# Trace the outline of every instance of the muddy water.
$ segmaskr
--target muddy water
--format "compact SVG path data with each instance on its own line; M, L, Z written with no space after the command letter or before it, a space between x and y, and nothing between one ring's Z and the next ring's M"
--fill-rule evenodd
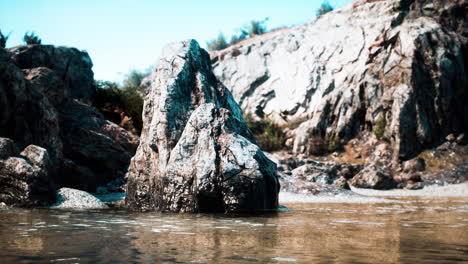
M453 263L468 262L468 198L435 198L414 197L402 198L374 199L334 203L317 201L284 204L293 211L272 215L235 217L220 215L183 215L152 213L130 213L123 211L65 211L44 209L24 210L14 209L0 210L0 263L195 263Z

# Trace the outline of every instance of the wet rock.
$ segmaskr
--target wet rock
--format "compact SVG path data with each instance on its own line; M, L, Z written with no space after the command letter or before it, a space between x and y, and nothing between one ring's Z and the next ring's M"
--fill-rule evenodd
M322 142L327 146L339 139L345 142L362 136L364 132L373 131L376 137L390 140L393 158L404 160L416 156L421 150L434 146L450 133L458 134L467 132L466 96L466 49L468 40L466 22L467 1L455 1L433 0L429 9L426 1L410 1L391 0L387 1L364 1L360 4L348 4L312 22L252 39L216 53L220 56L213 63L215 75L231 90L234 97L245 112L257 118L267 117L280 124L293 125L294 135L286 144L296 153L314 153L315 141ZM238 52L238 56L229 56L235 48Z
M60 188L57 193L57 202L50 208L65 209L105 209L109 207L106 204L91 194L84 191L68 188Z
M353 186L359 188L382 189L390 189L394 188L398 185L392 177L390 170L386 167L376 163L368 165L348 182Z
M128 175L126 203L127 208L142 210L156 210L180 212L205 212L209 211L230 212L251 212L277 209L279 186L275 164L267 158L257 145L242 116L242 112L228 90L218 82L212 71L208 53L199 47L195 39L166 46L151 81L151 89L145 100L143 115L144 125L138 150L131 163Z

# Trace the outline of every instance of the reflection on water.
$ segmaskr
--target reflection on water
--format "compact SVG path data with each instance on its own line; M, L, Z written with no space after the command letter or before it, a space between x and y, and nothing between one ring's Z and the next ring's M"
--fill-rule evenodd
M170 263L455 263L468 261L468 198L441 198L435 199L417 198L406 199L401 198L394 202L360 204L306 203L285 204L294 211L267 216L231 217L220 215L203 215L144 213L132 214L122 211L66 211L39 209L31 210L0 210L0 263Z

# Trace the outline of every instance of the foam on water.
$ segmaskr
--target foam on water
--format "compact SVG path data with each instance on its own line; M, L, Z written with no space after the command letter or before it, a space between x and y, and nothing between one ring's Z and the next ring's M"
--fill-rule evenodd
M319 196L299 194L288 192L280 192L279 197L279 202L282 203L396 203L401 202L395 200L379 198L371 197L360 195L349 194L343 195L334 195L336 196L328 195Z
M402 189L394 190L382 190L364 189L356 188L351 186L351 190L356 193L361 195L370 196L385 196L406 197L417 196L440 197L468 197L468 183L457 184L444 186L438 186L434 185L425 187L419 190L406 190Z

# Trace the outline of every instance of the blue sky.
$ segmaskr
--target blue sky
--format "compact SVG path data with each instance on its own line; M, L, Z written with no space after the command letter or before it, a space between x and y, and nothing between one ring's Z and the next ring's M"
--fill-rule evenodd
M312 19L322 0L245 0L225 1L203 0L175 0L169 1L149 0L31 0L0 0L0 29L5 34L12 32L6 47L20 45L25 31L33 31L42 38L44 44L49 44L71 46L88 51L94 64L95 79L118 81L131 69L145 69L156 62L163 46L170 42L191 38L197 39L201 45L205 46L206 41L215 38L221 31L228 37L245 24L254 19L259 20L269 17L267 24L268 28L272 28L304 23ZM338 7L352 0L329 0L333 6Z

